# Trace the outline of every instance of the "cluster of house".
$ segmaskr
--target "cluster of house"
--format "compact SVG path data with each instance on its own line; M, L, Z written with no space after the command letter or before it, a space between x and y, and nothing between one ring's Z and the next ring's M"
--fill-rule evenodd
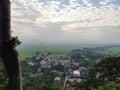
M35 65L35 62L30 58L26 58L26 60L25 60L28 65L31 66Z
M36 60L41 60L45 58L49 55L51 54L48 52L40 52L40 53L36 55Z
M85 67L80 67L77 69L71 69L70 67L66 73L66 77L65 75L64 80L60 77L62 76L58 76L54 78L54 84L58 84L62 86L64 86L63 83L64 85L65 83L65 87L70 88L68 87L73 87L76 83L77 82L78 83L84 80L88 75L89 69Z
M48 52L41 52L37 54L36 54L34 59L32 58L26 58L26 60L25 60L28 65L32 66L38 64L39 63L43 64L42 63L44 64L43 60L49 56L51 54Z
M77 69L68 69L68 73L67 74L69 78L79 78L83 79L87 77L89 70L87 67L80 67Z
M74 62L70 60L54 60L48 56L50 56L51 55L47 52L40 52L40 53L36 55L34 60L30 58L28 58L26 59L26 63L30 66L35 66L37 64L38 66L38 63L40 67L30 76L35 77L41 77L39 76L43 75L42 68L51 68L53 66L61 65L63 67L68 69L66 70L68 71L64 72L57 70L53 69L51 72L51 73L55 73L57 76L58 74L58 76L54 78L54 82L55 84L59 84L65 82L65 78L66 80L66 81L70 82L70 84L72 83L73 85L73 82L79 82L83 79L87 77L89 70L89 68L85 67L81 67L79 66L79 62ZM63 79L64 77L64 81Z

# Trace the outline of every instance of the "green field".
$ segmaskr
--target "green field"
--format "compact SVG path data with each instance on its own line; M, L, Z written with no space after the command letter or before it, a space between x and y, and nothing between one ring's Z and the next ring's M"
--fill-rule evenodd
M71 50L76 49L80 48L78 49L80 49L84 47L94 48L95 47L101 47L101 45L89 45L85 44L87 45L80 44L82 45L78 44L74 45L76 44L49 44L51 45L47 44L46 45L44 44L40 45L19 45L21 46L17 47L18 52L19 51L20 60L23 60L27 57L32 57L36 51L43 51L44 52L45 51L53 53L52 54L52 58L56 58L61 56L65 56L69 54L71 51ZM111 47L113 48L109 48L105 53L111 52L114 53L120 53L120 47ZM103 44L102 46L104 46Z
M76 46L78 45L74 46L69 46L71 45L68 46L64 45L58 46L60 45L32 45L34 46L30 45L32 46L26 45L28 46L20 46L16 49L19 51L20 59L23 60L27 57L32 57L36 51L43 51L44 52L45 51L50 52L54 55L51 55L56 58L60 56L64 56L70 53L72 49L79 48L81 48L81 46Z
M112 47L114 48L109 48L107 52L118 53L120 53L120 47Z

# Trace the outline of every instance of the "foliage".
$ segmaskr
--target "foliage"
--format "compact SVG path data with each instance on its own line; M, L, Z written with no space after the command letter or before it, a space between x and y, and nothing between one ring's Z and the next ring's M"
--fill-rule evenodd
M78 89L87 90L92 90L90 89L95 90L119 90L120 88L120 66L119 68L120 64L120 57L110 57L112 58L107 58L103 60L99 63L94 66L90 71L89 74L89 78L88 76L87 80L82 82L77 85L75 90L80 90ZM98 72L100 73L100 76L98 77L96 77Z
M56 74L50 72L54 69L50 68L44 68L42 69L43 75L39 76L35 77L37 76L32 76L30 75L34 74L35 70L36 70L40 67L36 66L29 66L28 63L27 65L25 61L22 61L22 65L23 69L22 71L23 71L22 75L23 73L23 90L61 90L63 89L59 86L55 84L54 83L54 77L56 77ZM60 66L59 66L57 67L56 68L56 69L61 70L62 70L64 69Z
M104 85L98 87L98 89L91 89L94 90L120 90L120 83L113 82L109 82Z
M6 90L6 89L8 82L8 77L7 77L5 68L3 63L0 59L0 90Z
M66 71L66 68L64 67L60 64L56 65L52 65L51 69L52 68L54 70L61 71L62 72Z

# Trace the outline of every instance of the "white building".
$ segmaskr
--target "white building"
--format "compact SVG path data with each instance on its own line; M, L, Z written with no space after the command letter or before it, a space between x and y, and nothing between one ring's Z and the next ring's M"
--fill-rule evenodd
M80 77L80 71L79 70L75 70L74 72L73 70L73 76L76 77Z

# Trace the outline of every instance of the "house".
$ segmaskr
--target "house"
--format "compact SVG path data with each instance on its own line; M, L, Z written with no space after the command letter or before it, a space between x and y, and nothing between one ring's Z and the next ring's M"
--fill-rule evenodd
M79 68L79 63L77 62L71 62L70 65L70 67L75 69Z
M86 78L88 74L89 70L88 68L84 67L79 67L80 74L81 78Z
M41 52L37 55L36 56L36 60L40 60L45 58L50 54L47 52Z
M79 70L75 70L74 72L73 70L73 77L78 78L80 77L80 71Z
M60 84L60 82L61 78L57 76L57 77L54 78L54 83L56 84Z
M96 73L96 78L101 78L99 77L103 75L103 74L99 72Z
M71 61L69 60L60 60L61 61L57 62L65 67L68 67L69 62Z
M73 75L73 69L68 69L67 75L70 79Z
M32 61L27 63L29 64L27 65L33 66L36 64L32 62Z
M27 64L31 66L35 65L35 64L32 59L28 58L27 57L26 62Z
M48 68L50 68L53 62L51 61L42 61L41 62L40 61L41 67Z

